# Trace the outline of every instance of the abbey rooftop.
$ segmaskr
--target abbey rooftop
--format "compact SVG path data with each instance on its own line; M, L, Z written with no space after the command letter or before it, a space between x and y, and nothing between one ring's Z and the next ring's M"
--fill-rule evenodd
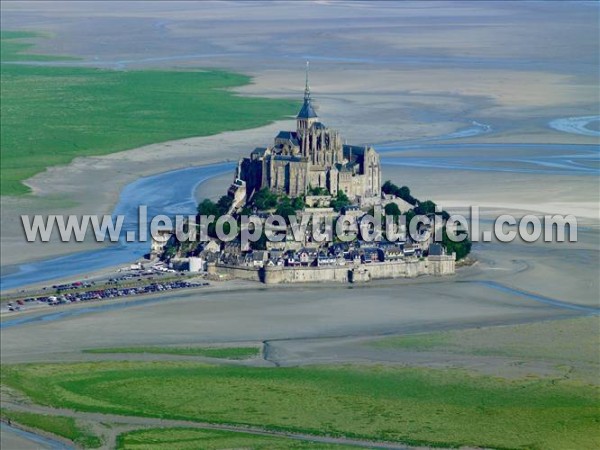
M312 103L308 77L308 63L303 106L297 116L295 131L281 131L275 138L272 146L264 148L256 148L248 158L244 158L239 162L234 186L245 186L246 197L250 198L256 191L266 187L272 192L293 197L322 192L335 197L341 193L362 207L379 204L381 199L381 172L379 156L372 147L347 145L342 143L342 139L337 130L330 129L320 121ZM241 196L239 201L246 201Z
M256 149L238 162L233 181L226 194L216 203L206 199L198 205L198 219L209 216L234 221L243 231L233 239L223 239L216 230L223 220L205 227L209 238L187 242L179 241L171 231L165 244L155 241L151 251L176 268L188 267L192 271L207 271L217 277L231 277L273 283L317 282L327 281L362 282L382 278L414 277L421 275L446 275L455 273L456 251L445 243L434 242L433 225L420 223L417 229L418 239L407 233L401 217L407 225L416 214L434 219L435 205L432 201L421 202L410 195L410 191L387 182L382 187L380 157L373 147L344 144L339 132L324 125L314 107L309 84L307 62L306 79L303 104L296 118L296 131L280 131L271 146ZM280 217L284 221L277 240L264 233L250 242L240 237L251 226L245 219L252 215L264 229L272 217ZM372 239L363 238L363 219L378 216L388 223L393 221L400 237L392 240L387 228ZM317 229L325 235L333 236L339 221L353 222L356 238L349 242L341 238L319 239L307 231ZM299 232L292 232L300 223L306 227Z

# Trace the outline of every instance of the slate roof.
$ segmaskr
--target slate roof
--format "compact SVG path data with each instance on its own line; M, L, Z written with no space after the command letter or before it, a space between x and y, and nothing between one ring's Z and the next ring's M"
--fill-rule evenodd
M305 98L303 105L300 111L297 116L297 118L307 119L308 118L316 118L318 117L313 107L309 98Z
M436 243L432 244L431 244L429 248L429 255L432 256L442 256L443 254L443 248L440 244Z
M274 155L273 158L274 160L278 160L294 162L298 162L302 161L302 158L297 156L287 155L281 155L277 154L279 155Z
M297 137L297 133L293 131L280 131L276 137L276 139L282 139L289 140L296 139Z

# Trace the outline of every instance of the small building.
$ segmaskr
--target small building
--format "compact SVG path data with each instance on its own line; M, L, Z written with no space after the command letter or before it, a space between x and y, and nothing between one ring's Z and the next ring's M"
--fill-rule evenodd
M341 211L343 215L351 216L356 217L360 217L366 213L360 209L359 205L353 204L354 205L350 205L343 207Z
M237 240L233 240L235 241L225 242L224 244L223 253L225 254L237 256L241 255L242 251L241 244L241 242Z
M379 256L379 260L387 262L392 261L396 261L400 260L404 258L404 254L402 249L398 246L386 246L384 247L379 247L378 250Z
M206 260L201 257L195 256L197 257L189 257L188 262L188 268L189 272L198 272L205 271L206 269Z
M159 255L163 252L165 247L169 241L174 235L174 230L171 229L167 230L159 229L152 233L151 234L151 254L155 255Z
M330 205L332 199L332 195L307 195L305 198L305 203L307 207L312 208L328 208Z
M204 244L202 248L202 252L213 252L215 253L220 251L220 245L218 241L213 239L211 239L205 243Z
M415 245L409 244L405 244L403 250L403 254L406 256L415 256L417 248Z
M374 263L380 261L378 249L374 247L368 247L361 249L361 262L364 264Z
M228 190L228 194L232 199L232 204L228 213L242 207L246 201L246 182L238 178L237 177L230 186Z
M283 259L284 255L284 251L283 250L275 249L269 251L269 259L273 259L275 260L279 259Z
M311 249L305 247L298 251L296 255L298 260L302 266L308 266L312 265L315 261L317 254L315 250Z
M344 254L344 259L346 260L348 264L360 265L362 261L361 255L359 251L357 250L351 249L345 256Z
M350 250L350 246L349 243L345 242L340 242L338 243L332 244L329 248L329 253L336 256L344 256L348 254Z
M266 251L255 251L251 253L252 265L254 267L264 267L265 263L268 259L268 252Z
M285 265L289 267L296 267L301 265L299 258L292 252L290 252L285 259Z
M317 266L321 267L322 266L332 266L336 265L337 261L337 259L335 256L327 254L328 253L321 251L318 255L316 260L317 262Z

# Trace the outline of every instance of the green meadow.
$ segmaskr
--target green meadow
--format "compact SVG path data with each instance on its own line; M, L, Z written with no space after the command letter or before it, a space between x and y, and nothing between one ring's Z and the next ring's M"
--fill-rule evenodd
M164 450L191 450L204 449L208 450L219 449L265 449L274 450L300 449L321 450L354 449L358 447L333 444L323 444L278 437L260 436L250 434L217 430L205 430L189 428L164 428L157 429L138 430L122 434L118 437L117 446L118 450L153 450L157 448Z
M140 347L126 347L104 348L86 349L83 353L104 354L160 354L186 356L198 356L223 359L238 360L246 359L260 356L260 349L257 347L169 347L144 346Z
M122 71L63 66L14 64L19 61L46 61L63 59L22 53L31 50L29 41L38 35L22 32L3 32L1 42L1 98L0 113L3 121L0 128L1 152L1 195L25 194L30 190L21 182L51 166L69 163L74 157L106 154L173 139L208 135L262 126L295 113L298 103L293 101L239 96L230 90L250 83L252 78L244 75L217 70L203 71L166 71L162 70ZM202 162L202 155L198 154L198 161Z
M21 425L44 431L67 439L84 448L99 448L102 444L102 440L85 427L78 424L75 419L69 417L49 415L8 410L9 409L2 409L1 414L3 420L10 420Z
M10 365L2 366L2 383L25 393L36 403L82 411L257 426L269 429L394 441L417 445L547 449L596 448L600 447L598 387L562 379L507 379L472 374L464 371L403 368L384 366L332 366L281 368L263 368L179 362L94 362L84 363Z
M25 31L10 31L0 30L0 61L4 62L25 61L70 61L77 59L66 56L42 55L29 52L34 46L31 40L37 38L42 38L47 37L40 33Z
M597 316L517 325L418 334L385 338L368 342L368 346L386 349L395 349L419 351L435 351L482 356L503 356L534 360L552 361L558 363L570 363L574 362L592 364L597 367L600 362L598 351L598 344L600 336Z

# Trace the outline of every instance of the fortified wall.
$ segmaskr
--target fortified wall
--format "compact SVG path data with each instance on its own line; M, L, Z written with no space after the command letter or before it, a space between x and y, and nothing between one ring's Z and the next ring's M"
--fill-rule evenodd
M225 275L233 278L251 281L262 281L262 273L263 269L259 268L219 264L211 263L207 263L207 273L215 275Z
M410 278L422 275L431 275L436 276L451 275L455 273L455 255L432 256L417 260L388 262L343 266L321 267L292 267L270 266L260 268L233 266L218 264L208 264L208 273L228 275L235 278L253 281L260 281L266 284L326 282L349 282L356 283L379 279Z

